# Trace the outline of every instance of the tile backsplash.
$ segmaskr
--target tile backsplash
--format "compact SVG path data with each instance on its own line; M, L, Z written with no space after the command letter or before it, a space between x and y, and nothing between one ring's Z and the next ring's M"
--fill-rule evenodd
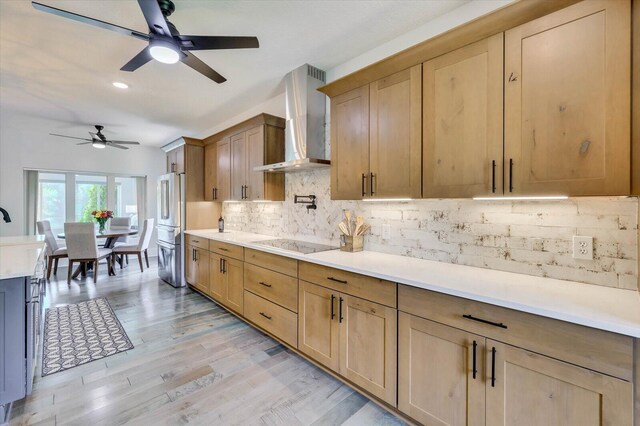
M223 203L223 212L227 228L281 237L288 236L338 246L339 234L337 226L347 209L364 216L366 222L373 226L365 237L365 249L444 262L453 263L628 289L638 290L638 198L605 197L577 198L560 201L475 201L466 199L446 200L419 200L404 202L330 201L330 170L323 169L286 174L286 201L267 203ZM594 260L576 260L572 258L572 239L574 235L594 236ZM293 204L294 195L317 195L318 209L307 212L304 204ZM389 224L391 228L390 239L382 239L382 224Z

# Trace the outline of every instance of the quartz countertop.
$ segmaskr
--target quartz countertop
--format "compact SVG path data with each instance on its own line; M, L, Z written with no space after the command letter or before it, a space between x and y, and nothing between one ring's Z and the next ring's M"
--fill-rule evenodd
M41 236L14 236L10 237L0 237L0 279L7 279L19 277L33 276L37 269L40 271L43 267L43 261L44 242Z
M369 251L352 253L333 250L310 254L306 254L260 245L255 242L274 239L279 237L236 231L220 233L216 230L193 230L185 232L194 236L231 243L250 248L399 283L464 298L625 335L640 338L640 295L638 291L619 289L574 282L440 262Z

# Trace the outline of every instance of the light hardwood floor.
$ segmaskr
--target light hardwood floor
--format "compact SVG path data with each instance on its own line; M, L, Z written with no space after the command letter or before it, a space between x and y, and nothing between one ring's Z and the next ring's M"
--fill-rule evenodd
M41 424L113 425L117 424L156 425L206 424L227 425L399 425L404 423L375 404L197 293L184 289L175 289L157 279L157 270L153 267L141 274L134 265L118 271L116 277L100 276L96 286L88 277L66 285L64 269L58 271L58 279L50 282L47 288L47 306L57 306L103 296L108 299L135 347L131 350L42 378L37 371L33 395L15 404L10 425Z

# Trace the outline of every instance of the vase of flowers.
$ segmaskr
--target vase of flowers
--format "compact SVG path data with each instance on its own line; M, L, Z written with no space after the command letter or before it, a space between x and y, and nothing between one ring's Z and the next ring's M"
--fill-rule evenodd
M95 210L91 213L99 226L99 233L102 234L105 232L105 226L108 220L113 217L113 212L109 210Z

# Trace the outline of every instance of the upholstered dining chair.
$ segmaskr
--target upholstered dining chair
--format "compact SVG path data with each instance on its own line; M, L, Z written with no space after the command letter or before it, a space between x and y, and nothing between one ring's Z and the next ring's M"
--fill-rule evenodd
M137 255L141 272L143 272L142 254L144 254L147 267L148 269L150 267L148 257L148 249L153 229L154 219L152 218L144 220L142 232L139 239L138 244L122 245L118 245L113 248L113 252L115 256ZM122 260L121 258L120 263L122 269Z
M57 273L59 259L67 257L67 251L66 247L60 247L57 242L55 237L51 229L50 221L46 220L36 222L38 233L45 236L45 254L48 262L47 269L47 280L50 280L52 269L55 276Z
M110 220L110 224L109 228L113 230L127 230L131 228L131 217L114 217ZM122 236L117 239L116 244L124 244L128 243L128 236Z
M101 248L98 247L95 232L95 228L93 223L87 222L85 223L65 223L64 227L65 231L65 238L67 242L67 248L69 263L67 279L67 283L70 283L72 276L72 271L74 262L80 262L83 271L85 271L87 264L93 264L93 279L95 284L97 281L99 261L103 259L107 260L108 273L111 274L113 270L112 265L112 258L113 254L111 249ZM77 276L76 272L73 277Z

